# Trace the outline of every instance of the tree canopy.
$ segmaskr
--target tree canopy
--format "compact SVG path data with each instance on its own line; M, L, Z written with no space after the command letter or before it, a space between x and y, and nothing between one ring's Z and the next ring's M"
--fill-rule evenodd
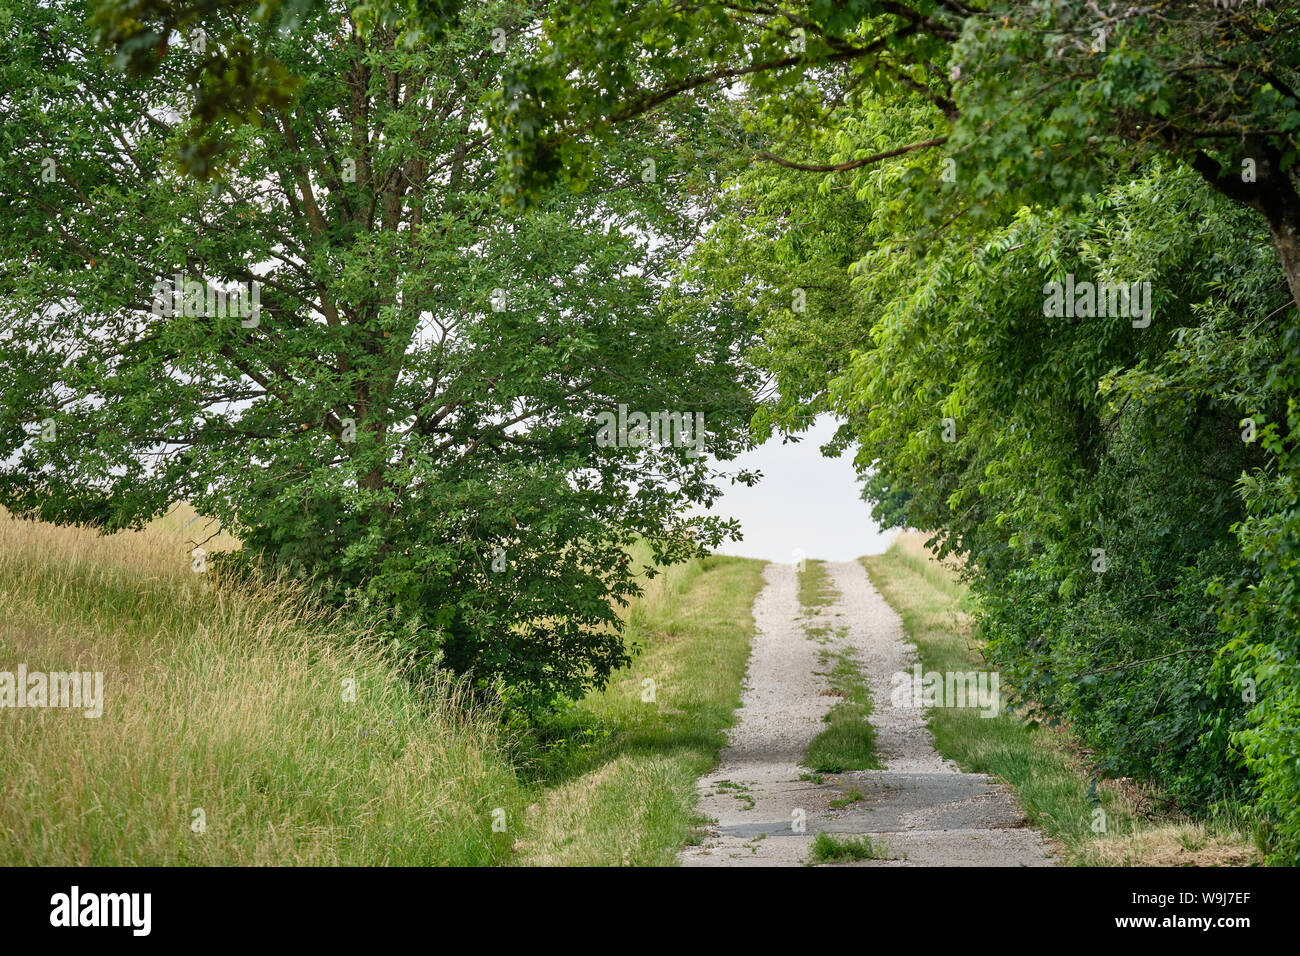
M1300 710L1299 502L1295 451L1300 435L1300 325L1267 222L1173 157L1155 154L1136 166L1113 166L1097 191L1067 202L981 203L963 181L945 182L946 158L938 151L914 151L826 174L758 163L729 183L718 224L693 252L681 280L701 309L747 310L762 327L754 357L776 380L754 421L760 435L802 432L820 412L833 412L842 424L827 453L854 452L866 497L882 525L928 529L941 553L960 556L977 598L984 652L1033 715L1069 724L1094 752L1096 773L1156 780L1165 799L1187 811L1228 813L1243 800L1252 807L1271 861L1294 862L1298 830L1295 719ZM855 144L932 138L940 127L924 96L912 91L862 104L803 166L840 167ZM775 140L781 120L759 112L752 133L759 142Z
M773 143L758 158L823 172L856 168L916 150L942 151L969 204L966 216L1028 200L1061 203L1094 193L1116 167L1132 168L1154 154L1172 154L1198 171L1217 191L1260 212L1270 230L1295 299L1300 302L1300 213L1295 138L1300 125L1300 52L1294 42L1300 15L1294 5L1164 0L1142 5L1099 5L1038 0L815 0L778 5L725 2L575 2L558 4L547 25L545 49L507 71L497 115L513 197L523 202L553 180L582 183L594 150L623 121L697 90L743 81L745 93L768 120ZM933 134L914 139L886 130L870 142L853 134L856 112L877 96L916 94L932 111ZM822 162L806 161L826 143L834 148Z
M644 537L663 561L680 560L732 532L721 518L687 513L717 496L710 469L745 442L753 377L738 360L749 330L734 314L688 315L661 307L658 290L704 221L698 193L710 174L681 157L708 144L707 103L692 103L648 121L618 148L583 197L559 192L525 217L502 209L493 185L500 158L486 130L482 100L502 65L491 29L528 11L512 1L465 7L457 27L410 49L382 25L364 33L331 12L305 12L293 38L266 37L267 51L303 80L291 109L266 109L259 124L238 130L239 169L210 185L176 173L169 159L186 132L187 79L200 54L174 49L154 73L132 79L100 61L81 22L85 6L74 2L31 5L3 28L6 153L0 161L0 292L6 330L0 341L0 502L17 513L114 527L135 526L183 498L242 537L245 558L315 578L334 601L382 609L386 632L419 667L450 666L533 706L599 684L627 656L617 626L617 603L639 588L625 546ZM618 411L703 415L704 431L597 442L601 414Z

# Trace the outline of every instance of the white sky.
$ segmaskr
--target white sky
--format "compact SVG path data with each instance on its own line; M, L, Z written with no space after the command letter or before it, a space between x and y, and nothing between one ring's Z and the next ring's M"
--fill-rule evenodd
M833 436L836 425L832 417L823 415L798 443L782 444L779 437L725 465L728 472L745 468L761 470L764 477L756 486L724 485L724 495L715 503L712 513L737 518L743 527L744 539L722 545L717 553L759 558L771 561L791 562L793 549L802 548L807 558L842 561L886 551L896 532L882 532L871 519L869 505L860 499L850 450L839 458L826 458L818 449Z

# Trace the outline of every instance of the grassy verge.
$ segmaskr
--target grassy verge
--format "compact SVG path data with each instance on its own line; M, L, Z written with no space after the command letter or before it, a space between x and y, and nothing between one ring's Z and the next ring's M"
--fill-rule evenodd
M850 770L879 769L881 765L875 751L875 730L869 719L871 704L869 688L851 651L841 650L834 652L825 649L820 656L823 666L829 665L829 693L840 698L824 718L827 726L808 746L802 763L816 774L844 772ZM806 615L812 615L837 600L838 594L822 561L808 561L800 577L798 599ZM827 644L831 631L831 625L806 623L803 630L811 638Z
M669 865L692 835L697 778L714 766L739 703L753 626L751 607L761 583L763 562L729 557L714 557L673 568L652 581L645 597L629 610L629 635L643 652L600 693L589 695L540 730L540 742L531 755L530 773L536 793L519 842L516 862L527 865Z
M3 709L0 719L0 863L41 865L494 864L510 858L510 837L493 829L494 819L518 819L525 805L525 792L511 766L495 718L466 708L451 686L412 688L359 633L346 633L322 615L308 612L291 586L234 590L190 569L190 544L171 526L103 538L88 530L17 521L0 512L0 671L102 671L103 715L89 719L77 708Z
M474 710L452 682L414 688L360 632L308 607L292 585L235 586L191 569L193 547L216 550L240 545L180 505L145 531L102 537L92 531L15 520L0 511L0 671L103 671L104 715L90 719L73 709L0 709L0 864L179 865L491 865L511 863L670 864L691 834L696 778L713 766L738 703L752 635L750 609L761 582L762 561L714 557L669 569L649 582L644 596L625 611L629 640L643 651L605 690L573 705L545 726L508 731L494 714Z
M1031 824L1044 832L1057 846L1063 862L1076 865L1240 865L1257 861L1257 853L1242 833L1227 827L1217 828L1187 820L1157 818L1143 811L1143 795L1120 782L1110 781L1090 790L1086 761L1068 732L1040 726L1033 729L1006 712L992 718L981 717L977 709L940 707L930 710L929 722L938 750L968 771L987 773L1007 781L1016 792ZM924 535L902 534L886 554L862 559L874 585L898 612L927 672L967 671L984 668L979 641L973 633L968 595L953 571L934 560L924 548Z
M824 717L827 726L808 746L802 764L816 773L840 773L851 770L878 769L882 767L875 750L875 730L869 719L871 704L869 689L852 654L846 650L834 655L834 664L829 674L831 692L841 698ZM828 654L822 660L831 661Z

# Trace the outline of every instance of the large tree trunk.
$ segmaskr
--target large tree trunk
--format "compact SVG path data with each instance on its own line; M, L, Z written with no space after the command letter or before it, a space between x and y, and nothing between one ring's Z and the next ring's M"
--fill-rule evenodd
M1293 215L1275 223L1270 220L1270 227L1275 247L1278 252L1291 295L1296 304L1300 309L1300 219Z
M1254 161L1253 181L1246 181L1240 169L1223 170L1215 159L1202 152L1193 157L1193 166L1211 185L1228 197L1258 211L1268 224L1293 303L1300 309L1300 192L1290 170L1282 170L1276 151L1263 146L1256 151L1261 155L1250 157Z

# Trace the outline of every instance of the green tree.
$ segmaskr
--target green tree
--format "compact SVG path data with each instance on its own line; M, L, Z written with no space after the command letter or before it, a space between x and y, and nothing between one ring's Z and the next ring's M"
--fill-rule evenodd
M1171 154L1195 169L1216 191L1259 212L1268 227L1294 301L1300 304L1300 167L1296 166L1300 79L1300 12L1294 5L1163 0L1136 6L1020 0L806 0L778 5L729 1L696 3L571 0L558 4L547 23L547 45L508 70L497 110L513 197L522 202L555 179L581 184L594 152L619 124L679 97L724 84L744 84L782 149L757 151L757 158L820 172L851 170L915 151L940 150L955 174L953 187L969 201L963 215L989 214L1028 199L1063 204L1101 188L1115 168L1132 168L1154 154ZM886 137L874 142L853 138L854 112L875 96L914 94L929 104L933 134L917 139ZM928 212L942 220L950 211L937 195ZM812 160L834 143L833 158Z
M1296 634L1296 325L1268 233L1254 213L1210 189L1194 171L1159 158L1066 211L1041 203L932 227L923 209L943 168L940 156L902 155L835 176L815 177L780 166L755 166L729 186L720 220L683 272L701 308L747 310L763 327L754 354L777 382L755 419L761 426L799 432L815 414L830 410L843 422L830 452L855 447L866 495L882 523L931 529L943 551L961 554L980 606L987 655L1020 693L1070 723L1094 751L1098 772L1150 779L1191 813L1248 797L1263 822L1272 861L1296 860L1295 764ZM1148 282L1150 314L1046 314L1045 283L1070 275L1082 282ZM916 100L864 104L852 119L854 138L870 142L891 134L924 139L932 122ZM835 144L827 144L818 164L833 164Z
M331 11L306 15L292 40L267 36L267 50L303 80L294 105L236 131L241 166L215 186L176 174L168 159L184 136L189 52L174 49L154 74L132 80L101 64L82 25L84 4L32 2L3 20L4 147L0 163L0 502L17 513L112 528L137 525L183 498L240 534L247 556L315 578L331 600L384 609L388 632L417 667L449 666L534 707L599 684L626 658L614 606L639 588L625 546L645 537L662 561L679 560L735 530L717 517L686 514L717 496L709 461L728 457L745 442L752 384L739 361L749 327L736 313L670 314L657 307L658 289L700 228L699 197L711 173L690 157L707 135L706 104L689 105L628 131L585 196L556 195L525 216L503 211L494 186L498 162L480 106L502 63L491 29L526 12L511 1L467 6L457 29L410 49L383 26L363 34ZM601 415L622 405L633 411L703 413L706 434L678 432L639 446L597 441Z
M193 95L181 108L195 121L177 141L175 154L182 169L200 178L212 178L237 160L233 132L246 124L259 125L265 114L289 107L293 102L303 78L280 57L271 40L275 33L294 34L305 21L327 14L347 20L367 32L377 26L396 34L397 41L409 49L426 39L438 39L457 22L460 0L363 0L347 3L319 0L102 0L90 9L88 20L98 49L111 53L114 65L135 78L154 74L175 46L186 51L184 77ZM518 11L502 11L508 18L497 26L507 30ZM312 30L303 34L304 41L311 40Z

